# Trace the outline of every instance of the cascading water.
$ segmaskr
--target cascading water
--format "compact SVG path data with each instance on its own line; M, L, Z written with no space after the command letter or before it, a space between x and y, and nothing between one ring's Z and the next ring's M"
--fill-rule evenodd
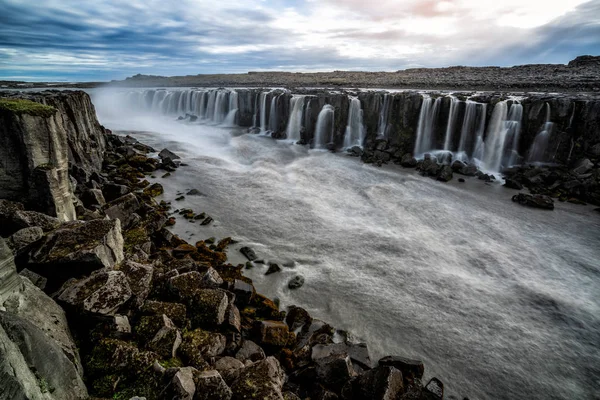
M344 138L344 147L349 148L353 146L362 146L365 135L365 130L363 122L363 111L361 108L361 103L359 99L355 97L352 97L349 105L348 120Z
M458 105L460 102L456 97L450 96L451 101L449 111L447 124L444 143L444 151L451 151L452 140L454 128L455 121L456 121L459 108Z
M417 130L417 136L415 144L414 153L415 157L421 156L426 152L434 148L434 139L435 122L437 118L439 106L442 98L438 97L435 101L427 95L423 95L423 102L421 108Z
M229 96L228 112L223 124L227 126L236 126L236 118L239 110L239 106L238 93L235 91L230 91Z
M516 100L511 106L506 123L508 132L507 133L507 143L506 145L510 152L505 157L505 165L510 166L516 164L519 158L518 148L519 144L522 118L523 112L523 106Z
M464 161L468 161L473 158L481 159L483 156L483 137L485 132L486 112L486 105L478 102L467 100L465 104L465 112L461 128L461 133L458 150L457 159Z
M541 162L548 161L546 158L546 152L548 145L550 136L552 132L553 127L553 123L550 121L551 117L551 109L549 103L545 103L546 113L545 122L544 122L540 131L536 136L532 145L529 152L528 159L529 162Z
M298 141L301 139L301 133L303 120L303 116L304 100L306 96L302 95L293 95L290 99L290 107L291 111L286 130L286 137L291 140Z
M279 100L280 95L274 95L271 100L269 116L269 120L268 129L272 133L277 131L278 130L279 120L279 116L277 110L278 98Z
M326 148L328 143L333 142L334 122L334 115L335 111L334 107L328 104L325 104L319 114L317 120L314 139L313 142L313 147L318 149L321 148Z
M268 128L267 123L267 98L268 92L261 92L259 101L260 103L260 127L261 133L265 133L266 132Z
M390 111L391 105L393 98L389 93L383 94L383 100L380 106L380 113L379 117L378 126L377 137L387 137L387 128Z
M491 171L498 171L501 165L504 148L508 130L505 122L506 122L508 115L508 104L506 100L497 103L494 108L490 122L487 136L485 144L484 164L485 168Z

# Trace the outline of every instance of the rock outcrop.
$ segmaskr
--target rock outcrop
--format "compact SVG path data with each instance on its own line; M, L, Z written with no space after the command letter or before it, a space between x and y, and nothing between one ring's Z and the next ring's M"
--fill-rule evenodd
M83 382L83 372L77 348L71 336L64 312L59 306L26 278L17 275L12 254L1 237L0 240L0 383L0 399L31 399L58 400L62 399L73 400L87 398L87 389Z
M94 108L88 95L83 92L47 92L27 94L2 93L0 101L0 189L0 198L22 201L33 210L39 211L55 217L62 221L70 221L76 219L73 193L69 173L81 183L87 182L92 175L100 171L105 147L104 131L97 121Z

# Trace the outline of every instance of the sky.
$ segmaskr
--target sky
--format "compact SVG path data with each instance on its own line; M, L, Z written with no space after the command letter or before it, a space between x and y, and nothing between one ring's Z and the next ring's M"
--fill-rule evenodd
M489 65L506 66L535 63L566 63L580 54L600 55L600 0L446 0L442 1L426 0L217 0L127 0L0 0L0 80L51 81L103 81L124 78L138 73L165 76L274 70L303 72L340 70L389 71L417 67L441 67L458 65L481 66Z

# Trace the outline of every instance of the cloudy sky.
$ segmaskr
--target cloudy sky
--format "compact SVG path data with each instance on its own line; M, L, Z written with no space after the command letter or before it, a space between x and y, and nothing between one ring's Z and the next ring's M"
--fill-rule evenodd
M246 72L253 70L326 71L339 69L350 70L395 70L419 66L430 67L458 65L495 65L506 66L529 63L565 63L581 54L600 55L600 0L443 0L306 0L302 1L280 0L179 0L175 1L159 0L0 0L0 79L78 81L120 79L135 74L175 75Z

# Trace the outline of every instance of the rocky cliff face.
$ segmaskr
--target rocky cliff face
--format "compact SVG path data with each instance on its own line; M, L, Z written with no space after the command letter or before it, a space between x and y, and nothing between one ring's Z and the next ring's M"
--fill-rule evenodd
M0 238L0 383L0 399L60 400L64 399L75 400L87 398L87 390L83 382L83 371L76 346L70 333L64 311L51 299L27 279L17 274L12 253L5 243L4 239Z
M75 220L76 216L69 172L81 182L87 181L92 173L100 171L103 152L106 146L102 128L97 121L94 108L88 95L83 92L43 92L30 95L6 93L0 94L0 125L0 197L24 202L31 208L56 217L63 221Z

